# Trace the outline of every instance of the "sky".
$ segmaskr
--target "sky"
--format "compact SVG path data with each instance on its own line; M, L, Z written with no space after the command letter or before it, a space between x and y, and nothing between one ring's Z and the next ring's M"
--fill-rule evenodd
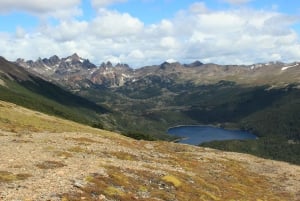
M114 63L126 63L135 68L147 65L161 64L165 61L177 61L181 63L190 63L196 60L206 63L229 64L250 64L274 61L291 62L300 61L300 0L204 0L200 1L186 0L28 0L24 1L18 0L0 0L0 55L12 61L21 58L33 60L40 58L48 58L54 55L65 57L76 53L80 56L88 59L97 65L103 62L110 61Z

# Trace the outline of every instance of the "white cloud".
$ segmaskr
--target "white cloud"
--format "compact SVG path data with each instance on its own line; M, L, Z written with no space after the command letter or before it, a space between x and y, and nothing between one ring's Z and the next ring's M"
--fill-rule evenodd
M81 1L79 0L50 0L52 1L46 0L28 0L24 1L16 0L1 0L0 3L0 12L8 12L16 10L20 10L35 13L53 12L59 10L64 10L67 8L71 8L75 7L79 5Z
M222 0L225 2L235 5L248 3L249 2L253 0Z
M200 59L211 62L228 64L237 62L242 63L251 63L268 61L273 59L275 54L285 61L297 60L299 58L288 56L287 51L282 51L282 47L289 47L295 44L299 44L299 36L290 28L297 20L292 17L283 15L279 13L273 12L250 10L231 10L229 11L223 11L204 13L200 15L188 15L189 20L184 20L181 15L174 23L179 24L181 29L186 31L188 42L182 45L185 49L183 58ZM300 57L300 52L296 54Z
M170 27L173 27L173 23L169 21L163 20L161 20L163 21L157 24L152 24L145 27L144 32L144 37L148 38L149 37L160 37L165 36L171 34L172 31L173 33L173 28Z
M16 38L24 38L26 36L26 32L22 27L18 26L16 29Z
M40 27L39 32L50 38L51 38L57 42L71 41L75 41L78 39L83 38L86 34L89 24L88 22L84 21L69 20L67 21L61 21L58 25L53 27L51 26L44 26Z
M92 34L96 34L99 37L111 37L120 36L124 37L129 36L134 36L142 31L144 25L143 24L139 19L135 18L130 15L126 13L121 13L114 11L110 11L105 9L101 9L98 16L90 23L90 29Z
M206 6L204 2L195 2L197 3L193 3L190 7L190 9L189 7L190 12L195 13L204 13L208 12L208 8Z
M81 9L79 6L81 2L81 0L51 0L52 1L46 0L28 0L24 1L16 0L1 0L0 3L0 13L5 14L13 12L21 12L28 13L34 16L38 16L41 21L46 21L50 18L61 19L65 20L66 19L71 19L75 17L76 16L81 16L83 13Z
M89 21L80 21L76 19L61 20L58 25L53 26L47 25L42 26L31 32L26 31L22 27L18 27L15 34L0 33L0 51L2 55L12 60L21 57L28 59L35 59L39 57L48 57L55 54L61 57L67 56L75 52L97 64L108 60L127 63L134 67L163 63L166 59L173 58L183 63L187 63L196 60L225 64L244 63L248 64L280 59L285 62L291 62L300 59L300 50L299 35L292 26L300 20L295 17L289 16L273 11L267 11L248 9L242 9L202 12L201 9L191 10L192 7L197 8L194 3L188 10L180 11L173 19L164 19L155 24L146 25L139 19L128 14L106 9L99 9L98 15Z
M103 8L109 5L116 3L126 2L128 0L91 0L93 6L97 8Z
M195 25L198 28L205 31L205 30L211 32L223 32L234 31L240 28L243 24L245 22L243 18L236 14L234 13L218 12L216 13L211 13L200 15L199 14L196 18L197 21Z
M175 38L171 37L163 37L160 42L161 47L169 49L173 49L178 48L178 44Z
M144 59L145 57L145 56L141 50L134 50L130 52L128 56L129 57L133 59Z
M166 19L162 20L160 24L159 23L159 27L160 31L166 34L173 34L174 30L174 28L173 23L169 20L164 20Z

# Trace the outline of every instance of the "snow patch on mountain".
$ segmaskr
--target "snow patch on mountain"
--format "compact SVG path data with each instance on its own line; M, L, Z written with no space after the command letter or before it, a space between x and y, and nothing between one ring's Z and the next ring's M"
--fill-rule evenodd
M297 67L299 64L299 63L294 64L296 65L286 66L282 67L281 70L284 71L291 68Z

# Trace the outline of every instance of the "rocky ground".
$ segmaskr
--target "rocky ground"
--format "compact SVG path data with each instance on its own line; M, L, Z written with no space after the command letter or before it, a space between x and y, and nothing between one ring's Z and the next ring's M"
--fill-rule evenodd
M156 142L138 141L123 137L111 132L94 129L25 109L12 104L0 102L0 200L11 201L78 200L183 200L257 200L300 200L300 167L286 163L263 159L248 155L236 153L223 152L211 149L165 142Z

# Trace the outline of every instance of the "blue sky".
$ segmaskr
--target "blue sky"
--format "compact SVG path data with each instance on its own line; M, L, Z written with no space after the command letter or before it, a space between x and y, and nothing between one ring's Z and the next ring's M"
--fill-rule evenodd
M206 0L202 1L184 0L77 0L28 0L24 1L14 0L1 0L0 5L0 55L12 60L19 58L31 59L35 60L40 57L49 57L55 54L62 58L76 52L81 56L89 59L97 64L109 60L115 63L119 62L126 63L134 67L157 64L169 59L178 61L182 63L187 63L197 60L222 64L248 64L280 60L286 62L300 61L300 1L296 0Z

